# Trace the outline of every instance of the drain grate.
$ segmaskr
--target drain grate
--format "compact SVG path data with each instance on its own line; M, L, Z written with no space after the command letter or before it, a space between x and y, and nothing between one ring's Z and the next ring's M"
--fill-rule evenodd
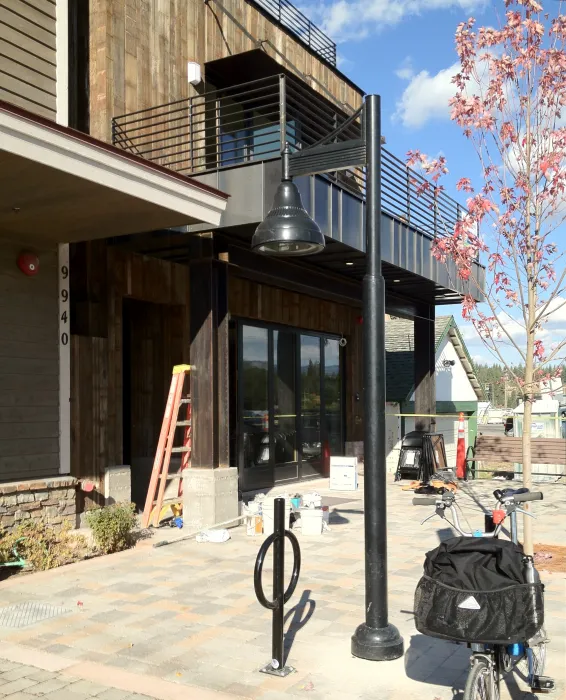
M19 628L28 626L38 622L53 618L62 615L70 613L71 611L63 607L37 602L27 602L0 608L0 627Z

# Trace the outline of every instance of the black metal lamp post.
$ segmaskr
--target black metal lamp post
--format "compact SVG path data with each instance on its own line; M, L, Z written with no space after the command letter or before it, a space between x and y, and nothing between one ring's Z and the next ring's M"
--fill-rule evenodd
M352 638L352 655L369 660L393 660L403 655L403 640L396 628L388 622L387 577L386 466L385 439L385 286L381 271L381 144L380 99L378 95L368 95L362 108L363 138L337 143L326 143L358 115L354 115L340 128L320 143L292 154L286 149L283 155L283 180L276 193L273 208L257 229L252 241L252 249L265 254L280 255L305 255L320 251L324 246L324 235L302 206L299 192L291 179L291 175L303 175L365 165L367 173L366 196L366 271L363 281L364 351L364 467L365 577L366 593L365 622L358 627Z

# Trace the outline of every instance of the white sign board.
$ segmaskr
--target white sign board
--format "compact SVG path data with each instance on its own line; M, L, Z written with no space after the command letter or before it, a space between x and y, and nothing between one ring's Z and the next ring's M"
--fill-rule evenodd
M330 489L342 491L355 491L358 487L357 471L358 461L357 457L330 456Z

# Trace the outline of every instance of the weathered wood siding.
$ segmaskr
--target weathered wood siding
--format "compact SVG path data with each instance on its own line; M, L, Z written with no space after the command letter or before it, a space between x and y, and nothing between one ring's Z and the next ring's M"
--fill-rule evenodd
M82 335L72 335L71 426L71 442L72 448L71 471L74 476L91 479L100 485L106 467L123 463L124 455L123 404L124 392L124 325L123 302L128 299L150 303L140 305L135 325L130 317L130 338L135 346L126 359L132 390L132 421L136 425L131 435L131 454L148 456L148 445L155 430L159 431L173 364L188 362L189 345L188 308L189 300L188 267L108 248L105 253L98 249L92 253L99 264L106 264L103 300L97 299L96 320L91 326L97 332L104 332L104 337L94 336L87 327L81 330ZM84 314L92 300L83 300L75 312ZM81 270L71 264L71 275L81 275ZM144 322L140 322L140 314L147 317Z
M8 481L58 475L59 469L59 390L57 252L53 250L36 250L40 263L38 274L31 277L23 274L15 264L22 246L0 241L0 481Z
M358 308L319 299L235 277L229 279L229 309L231 316L287 325L302 329L343 335L347 341L345 352L346 364L345 368L346 382L345 408L346 412L346 440L361 440L362 430L363 401L362 352L362 327L358 321L362 312Z
M91 108L91 134L106 141L111 139L111 119L115 116L185 98L197 93L187 80L187 61L195 61L201 64L257 48L259 41L270 56L300 77L327 98L327 90L339 102L359 108L362 98L360 93L345 81L336 71L312 54L298 41L245 0L221 0L233 19L220 10L214 2L205 3L201 0L91 0L90 26L96 28L91 35L90 58Z
M56 0L0 0L0 99L18 106L45 117L55 120L56 116Z

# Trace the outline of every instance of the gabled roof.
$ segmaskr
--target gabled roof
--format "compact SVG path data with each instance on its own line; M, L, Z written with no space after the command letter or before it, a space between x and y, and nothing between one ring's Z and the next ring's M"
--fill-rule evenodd
M391 318L385 322L386 337L385 341L386 351L386 395L387 401L398 402L408 400L414 391L414 321L398 318ZM483 399L483 393L475 372L474 366L453 316L440 316L435 319L435 352L437 352L444 339L448 336L453 345L479 400Z

